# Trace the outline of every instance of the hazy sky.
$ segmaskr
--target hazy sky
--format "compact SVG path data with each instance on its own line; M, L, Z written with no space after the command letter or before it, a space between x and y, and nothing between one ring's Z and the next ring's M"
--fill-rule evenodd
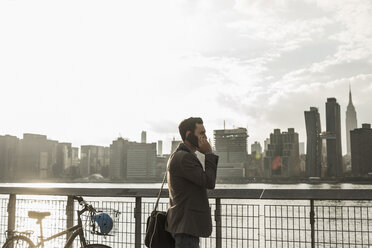
M372 103L372 0L313 0L248 1L218 0L198 0L72 1L34 1L0 0L0 72L1 94L0 135L9 134L20 137L26 132L45 134L51 139L72 143L76 146L87 144L108 145L120 135L134 141L140 141L141 130L147 130L148 141L164 140L164 153L170 149L169 143L173 136L179 138L177 126L182 119L191 116L202 116L209 135L213 139L212 129L223 128L223 119L228 127L248 127L250 144L256 140L262 143L273 129L293 127L299 132L301 142L306 140L304 113L311 106L319 107L323 128L325 128L325 102L327 97L336 97L341 106L343 139L345 135L345 112L348 99L348 85L351 81L354 102L358 116L358 123L372 123L371 107Z

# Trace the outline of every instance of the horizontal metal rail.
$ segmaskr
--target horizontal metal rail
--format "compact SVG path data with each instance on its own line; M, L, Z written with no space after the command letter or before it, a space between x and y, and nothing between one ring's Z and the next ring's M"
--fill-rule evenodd
M367 200L372 200L372 189L216 189L212 190L208 190L208 198L233 199L271 199L276 200L280 199L287 200ZM63 187L34 187L0 186L0 194L45 195L65 196L72 195L79 195L97 197L156 197L159 191L157 188L85 188ZM160 197L168 197L168 189L163 189Z

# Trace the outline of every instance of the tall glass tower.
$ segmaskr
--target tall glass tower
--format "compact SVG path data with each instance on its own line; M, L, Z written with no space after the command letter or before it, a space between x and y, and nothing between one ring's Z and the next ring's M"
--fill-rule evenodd
M305 118L307 137L307 141L306 164L306 175L309 177L321 177L322 148L321 129L320 115L317 108L311 106L310 111L305 111Z
M339 177L343 176L342 148L341 145L341 127L340 110L340 106L337 102L335 98L327 98L326 107L326 130L328 135L326 147L327 147L327 177Z
M355 108L352 101L352 95L350 85L349 88L349 102L347 107L346 116L346 131L347 149L347 154L350 155L351 155L350 139L350 131L356 129L357 127L357 117Z

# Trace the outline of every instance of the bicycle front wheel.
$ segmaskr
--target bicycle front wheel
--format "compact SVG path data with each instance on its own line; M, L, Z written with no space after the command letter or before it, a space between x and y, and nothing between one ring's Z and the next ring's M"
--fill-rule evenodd
M3 246L2 248L35 248L35 246L34 244L28 237L24 236L16 235L18 236L14 236L8 240L6 242Z

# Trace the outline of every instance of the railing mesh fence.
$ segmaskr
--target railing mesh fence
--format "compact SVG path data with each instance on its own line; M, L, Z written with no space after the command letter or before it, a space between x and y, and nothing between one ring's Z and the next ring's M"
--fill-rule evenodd
M7 210L8 200L8 196L4 195L0 195L0 246L5 242L6 236L5 238L5 233L7 229L8 223L8 215Z
M220 243L222 248L247 247L311 247L310 201L260 200L240 200L234 199L226 200L222 199L220 205L221 234ZM372 204L368 201L315 201L314 211L315 215L315 247L351 247L362 248L372 246ZM51 211L51 216L46 217L43 221L44 238L66 229L67 217L66 213L67 197L35 196L17 196L16 221L16 231L34 230L31 239L36 242L40 233L36 220L28 217L28 211ZM90 197L85 199L97 209L115 209L121 212L116 224L113 236L100 236L90 234L89 221L84 221L89 217L83 218L83 223L86 227L85 234L89 243L101 243L113 247L135 247L136 240L134 210L136 205L135 198L96 198ZM145 247L144 242L147 218L154 208L155 198L142 198L141 211L141 247ZM217 248L216 225L215 219L216 199L210 199L213 228L212 236L205 238L201 238L201 248ZM4 234L7 229L8 221L7 209L8 205L8 195L0 195L0 231ZM66 234L52 241L47 242L45 247L62 247L66 241ZM168 207L168 198L161 198L158 210L165 211ZM5 243L5 235L0 235L1 244ZM76 202L74 206L76 211L79 207ZM73 219L76 225L76 213ZM79 243L75 242L75 248Z

